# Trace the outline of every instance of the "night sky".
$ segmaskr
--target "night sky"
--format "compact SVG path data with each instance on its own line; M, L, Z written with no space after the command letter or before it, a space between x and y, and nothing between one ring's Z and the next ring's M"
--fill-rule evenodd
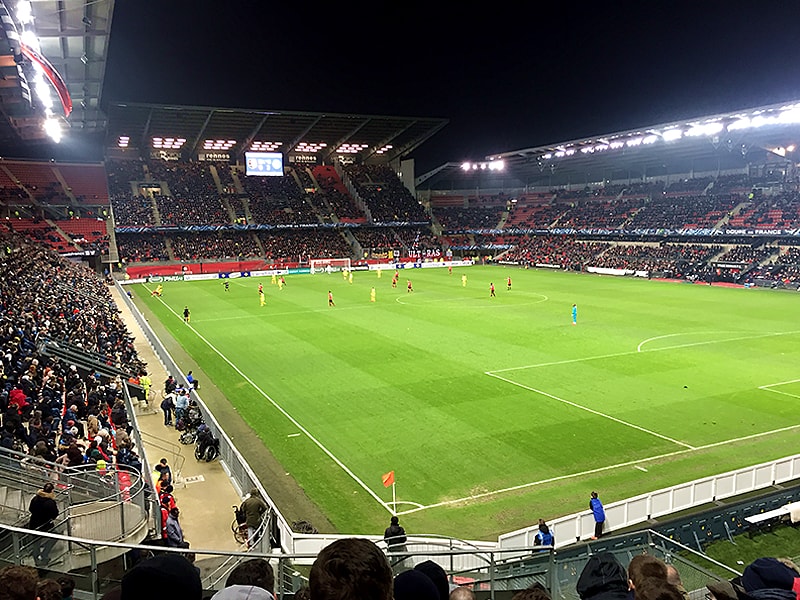
M482 158L489 153L539 145L684 118L800 98L800 4L794 0L750 2L596 2L589 7L567 2L515 2L516 11L500 3L372 3L362 10L329 2L322 8L315 3L262 0L116 0L103 100L365 114L445 117L451 123L415 152L418 175L447 161Z

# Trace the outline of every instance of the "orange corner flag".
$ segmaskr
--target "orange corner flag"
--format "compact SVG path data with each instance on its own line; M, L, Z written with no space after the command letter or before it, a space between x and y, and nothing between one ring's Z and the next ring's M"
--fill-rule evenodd
M382 482L384 487L388 487L392 486L395 482L395 476L394 471L391 471L382 475Z

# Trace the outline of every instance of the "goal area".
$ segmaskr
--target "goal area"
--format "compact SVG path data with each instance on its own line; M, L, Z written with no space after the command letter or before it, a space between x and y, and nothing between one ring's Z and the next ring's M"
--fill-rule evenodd
M319 258L317 259L310 259L309 264L311 273L338 272L351 269L351 258Z

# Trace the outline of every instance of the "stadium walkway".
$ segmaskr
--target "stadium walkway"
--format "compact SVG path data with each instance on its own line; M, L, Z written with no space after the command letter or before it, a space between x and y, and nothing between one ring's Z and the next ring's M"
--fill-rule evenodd
M173 428L163 426L163 414L157 404L161 399L151 403L149 408L137 413L137 418L149 461L153 467L162 458L166 458L172 469L180 469L175 487L174 495L181 512L180 520L185 536L193 548L202 549L235 550L240 549L234 540L230 527L233 517L232 506L240 504L241 500L219 462L206 463L194 460L194 445L183 446L178 443L178 432ZM110 291L121 311L121 316L129 330L135 338L135 346L139 356L148 364L148 372L153 382L153 390L163 393L163 383L168 375L146 340L145 335L115 287L110 287Z

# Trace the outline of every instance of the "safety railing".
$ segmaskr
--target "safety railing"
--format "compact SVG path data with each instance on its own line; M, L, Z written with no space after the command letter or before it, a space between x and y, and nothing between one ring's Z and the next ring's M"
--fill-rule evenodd
M676 485L605 505L606 527L613 531L642 524L651 519L675 513L719 500L763 489L800 478L800 454ZM591 510L586 510L576 514L564 516L548 521L549 528L556 532L557 547L571 544L578 540L586 540L594 535L595 522ZM499 536L499 545L506 548L531 546L538 529L538 524L508 533Z
M538 547L523 549L505 549L463 548L443 538L425 548L414 547L414 541L401 552L387 552L387 558L394 565L396 574L426 560L434 561L444 569L451 581L466 582L475 590L485 592L485 597L493 599L498 591L523 589L534 582L539 582L551 591L552 596L570 600L578 600L575 585L588 559L594 553L591 544L585 545L580 553L557 554L552 547ZM167 548L112 542L99 543L93 540L56 533L37 533L18 527L6 527L0 538L0 567L10 564L32 564L31 551L47 539L58 548L68 548L85 553L90 569L69 573L76 581L77 589L86 592L93 600L120 583L108 574L117 571L120 578L126 567L97 571L105 551L113 549L115 557L134 549L141 556L150 556L154 553L175 553L187 555L185 549ZM708 583L737 576L739 572L654 532L645 530L632 535L629 541L622 537L615 541L613 552L623 566L627 565L632 557L645 551L676 566L691 597L702 598L702 591ZM276 554L256 552L191 549L195 566L199 568L207 592L224 587L224 578L219 577L213 586L208 586L209 574L222 562L230 564L253 558L263 558L272 564L278 586L274 594L279 600L296 591L303 581L296 565L312 564L317 555L308 553ZM51 579L69 567L69 563L56 561L47 567ZM62 555L56 552L50 557Z

